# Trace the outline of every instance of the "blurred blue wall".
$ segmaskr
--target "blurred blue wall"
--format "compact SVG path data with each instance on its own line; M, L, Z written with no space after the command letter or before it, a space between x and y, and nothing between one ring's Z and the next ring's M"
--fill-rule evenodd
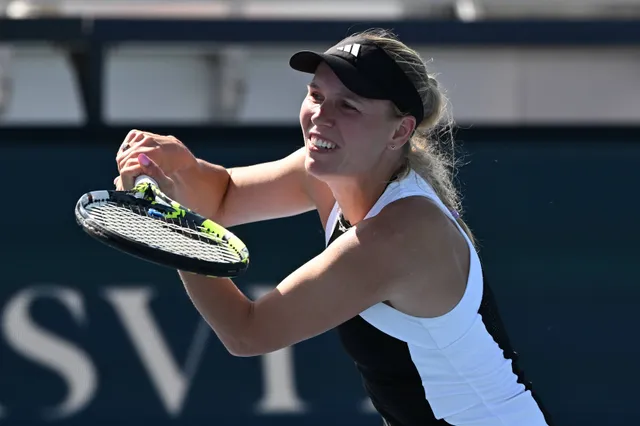
M3 273L0 293L0 422L10 425L41 425L55 420L60 425L267 425L380 425L378 417L370 413L356 372L331 332L275 354L253 358L235 358L227 353L212 333L198 327L199 319L174 271L140 261L100 245L82 233L75 224L72 210L78 197L87 190L111 187L116 171L114 155L124 132L4 132L0 140L0 176L5 184L3 227L0 250ZM494 287L507 326L529 376L559 425L602 426L639 424L640 406L636 403L640 346L636 336L640 321L637 316L640 223L637 218L640 151L635 130L595 132L585 128L566 132L519 130L467 131L460 134L462 159L467 163L459 172L469 224L476 234L488 277ZM248 243L252 257L251 269L236 282L252 298L274 286L287 274L323 248L322 228L312 213L293 218L237 227L234 231ZM299 143L297 128L238 130L194 130L173 132L200 156L228 167L276 159L292 151Z

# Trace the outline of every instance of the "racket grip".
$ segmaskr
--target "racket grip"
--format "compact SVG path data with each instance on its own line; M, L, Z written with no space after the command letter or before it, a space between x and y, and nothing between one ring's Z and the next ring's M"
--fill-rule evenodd
M159 187L156 181L152 178L148 176L144 175L141 175L136 177L134 184L134 186L136 186L141 183L149 183L157 187Z

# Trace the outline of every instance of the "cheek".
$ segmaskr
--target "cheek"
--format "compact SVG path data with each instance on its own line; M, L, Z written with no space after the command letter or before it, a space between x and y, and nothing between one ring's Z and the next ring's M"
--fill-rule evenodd
M309 107L306 101L302 104L300 111L299 118L301 123L305 129L306 130L308 126L308 125L311 121L311 118L313 114L313 111Z
M361 152L371 153L376 151L374 148L380 139L380 127L375 121L365 120L346 120L346 122L340 127L344 138L349 141L353 148Z

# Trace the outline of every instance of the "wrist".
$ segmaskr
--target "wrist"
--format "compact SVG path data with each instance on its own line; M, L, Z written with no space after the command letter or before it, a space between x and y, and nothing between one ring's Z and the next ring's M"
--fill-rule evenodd
M216 165L201 159L194 159L193 163L179 172L177 177L180 181L182 187L185 188L190 203L189 208L204 216L213 220L219 220L219 214L229 181L229 176L227 171L223 166Z

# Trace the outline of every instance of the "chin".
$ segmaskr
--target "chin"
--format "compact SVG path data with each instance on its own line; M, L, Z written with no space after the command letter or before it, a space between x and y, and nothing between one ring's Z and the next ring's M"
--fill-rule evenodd
M344 173L339 173L335 166L336 165L329 162L319 161L315 158L311 158L307 155L305 163L305 168L308 174L321 181L325 183L329 183L331 181L335 181L345 177Z
M314 158L307 153L305 160L305 168L307 172L312 176L320 180L326 180L323 178L327 178L335 175L335 171L330 163Z
M309 151L307 151L305 159L305 168L308 173L318 178L318 174L322 174L324 168L322 164L316 159L311 157Z

